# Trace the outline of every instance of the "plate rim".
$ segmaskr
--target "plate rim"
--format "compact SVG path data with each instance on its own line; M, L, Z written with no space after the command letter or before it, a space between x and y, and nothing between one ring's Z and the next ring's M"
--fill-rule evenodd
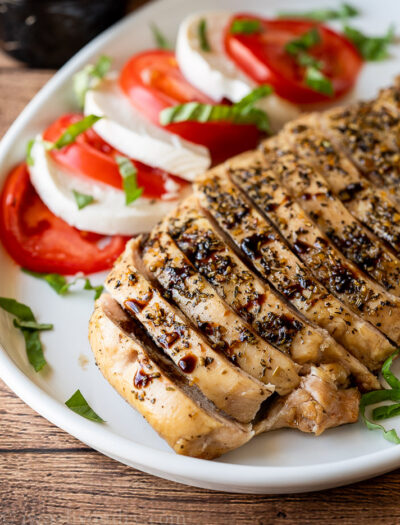
M98 424L84 419L56 400L31 380L17 365L4 347L0 344L0 377L14 393L39 414L80 441L104 454L130 466L155 475L183 483L217 490L253 493L278 493L305 492L329 488L350 483L385 473L400 466L400 448L392 447L354 458L333 462L302 466L260 466L208 461L179 455L172 451L163 451L131 441L104 427L98 432ZM185 0L155 0L149 4L141 7L96 37L66 63L40 90L17 117L0 142L0 165L4 162L15 141L35 112L43 103L50 94L70 79L72 73L87 62L100 46L105 46L120 31L132 23L133 18L143 17L149 12L155 11L162 1L164 9L166 4L177 5Z

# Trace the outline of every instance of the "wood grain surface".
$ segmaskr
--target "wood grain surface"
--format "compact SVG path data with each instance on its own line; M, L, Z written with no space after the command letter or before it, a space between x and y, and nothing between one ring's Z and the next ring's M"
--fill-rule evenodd
M0 525L26 524L33 525L64 525L181 524L204 524L208 525L231 524L310 524L314 523L373 524L400 524L400 470L359 484L327 491L296 495L273 496L229 494L188 487L153 477L122 465L95 452L43 419L16 397L4 384L0 382ZM0 137L4 133L14 119L33 96L50 77L52 72L27 69L1 54L0 59Z

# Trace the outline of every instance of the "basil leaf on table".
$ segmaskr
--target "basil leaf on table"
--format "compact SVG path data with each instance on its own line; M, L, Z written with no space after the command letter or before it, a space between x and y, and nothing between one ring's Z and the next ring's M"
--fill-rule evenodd
M66 406L79 415L88 419L95 422L104 423L104 421L89 405L82 394L79 389L65 402Z
M19 302L11 298L0 297L0 308L1 308L14 316L14 326L20 329L24 337L26 351L29 363L33 366L34 370L38 372L46 365L46 361L44 357L43 348L39 336L39 331L52 329L53 325L37 323L34 315L30 307Z

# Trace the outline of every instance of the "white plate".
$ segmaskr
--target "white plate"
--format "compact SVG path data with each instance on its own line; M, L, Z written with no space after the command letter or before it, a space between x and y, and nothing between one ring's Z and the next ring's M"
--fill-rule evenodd
M400 448L387 442L376 432L369 432L361 423L328 431L318 438L295 431L277 431L257 437L248 444L216 461L210 462L176 455L140 416L122 400L97 370L87 340L87 323L93 307L92 293L87 292L77 293L63 298L58 296L44 283L23 275L0 247L0 295L15 298L31 306L40 321L55 323L55 330L42 335L49 367L46 371L36 374L27 362L22 338L12 325L10 317L0 310L0 376L26 403L49 420L88 445L123 463L161 477L205 488L251 493L284 493L317 490L353 482L385 472L400 466ZM302 9L340 4L334 0L299 1L293 0L218 0L162 0L145 7L113 27L93 41L60 70L25 109L4 138L0 146L1 183L10 168L24 157L26 142L61 113L74 108L71 87L72 74L101 53L115 57L115 66L119 67L132 53L154 46L148 24L154 20L172 40L183 17L196 10L214 9L247 10L271 15L282 9ZM353 98L374 97L379 87L388 85L400 71L400 45L393 49L393 57L381 63L365 65ZM386 0L380 4L373 0L353 0L363 11L363 16L354 20L354 24L371 33L383 33L392 21L400 18L399 0ZM90 404L108 423L101 425L85 420L65 407L64 403L78 387ZM80 364L82 355L89 360L85 369ZM101 282L103 275L97 275L94 280Z

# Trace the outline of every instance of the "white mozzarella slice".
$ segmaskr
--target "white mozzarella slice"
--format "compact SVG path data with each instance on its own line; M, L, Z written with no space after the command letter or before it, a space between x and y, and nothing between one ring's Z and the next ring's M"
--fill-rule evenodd
M105 117L94 125L95 131L108 143L130 158L140 161L150 166L157 167L190 181L210 167L211 161L207 148L192 143L155 125L136 110L122 92L115 79L109 78L103 80L96 89L91 90L86 94L84 111L85 115L92 114Z
M256 83L244 74L226 54L224 48L223 37L224 31L232 14L225 12L207 12L189 16L181 24L178 32L176 54L179 66L183 74L190 83L217 102L225 98L235 102L239 101L256 87ZM273 131L280 129L284 123L296 117L300 112L298 107L273 94L260 101L256 106L267 111L270 118ZM202 19L206 21L207 38L210 45L211 51L202 51L199 33L199 24Z
M177 206L177 200L160 200L140 198L129 205L125 205L125 195L123 191L115 189L102 183L93 182L76 174L70 173L64 168L59 166L51 157L40 140L37 140L32 149L33 165L29 167L31 181L41 199L52 212L72 226L82 230L108 235L120 234L125 235L133 235L151 230L159 220ZM95 197L94 202L79 211L72 190ZM176 196L176 189L170 185L168 198ZM181 192L180 198L188 192Z

